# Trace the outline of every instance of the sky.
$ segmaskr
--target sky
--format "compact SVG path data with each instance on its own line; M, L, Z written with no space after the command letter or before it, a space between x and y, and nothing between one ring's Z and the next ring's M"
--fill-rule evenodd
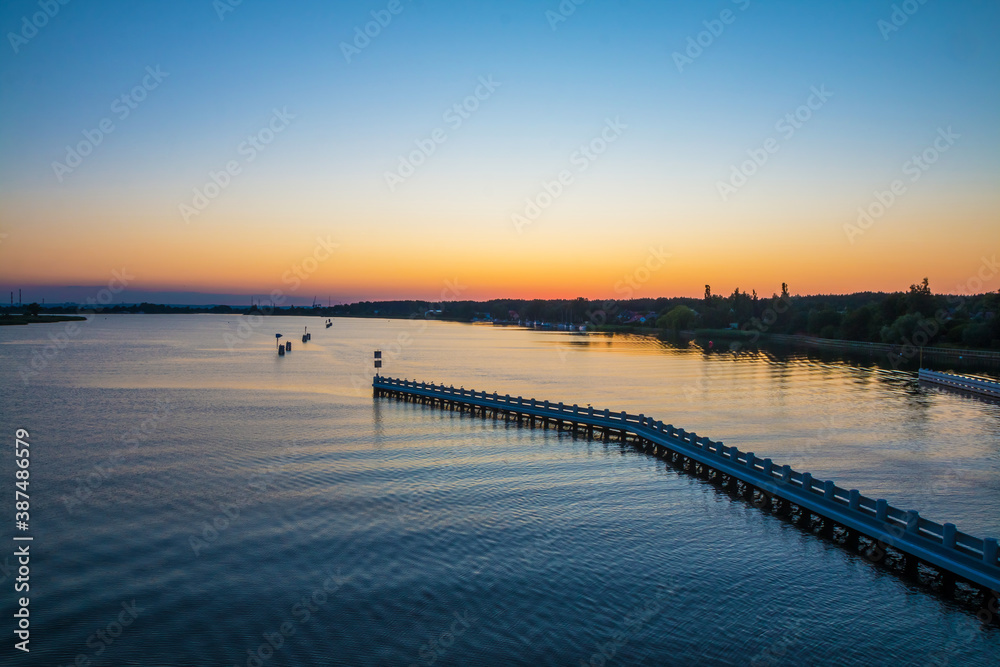
M1000 249L1000 3L986 0L800 2L779 0L650 1L610 0L388 0L343 2L7 0L0 13L0 289L60 300L112 285L129 294L180 295L281 295L292 302L361 300L700 296L708 283L716 294L739 289L770 296L786 281L793 294L904 290L927 275L934 292L966 292ZM977 290L1000 290L997 270Z

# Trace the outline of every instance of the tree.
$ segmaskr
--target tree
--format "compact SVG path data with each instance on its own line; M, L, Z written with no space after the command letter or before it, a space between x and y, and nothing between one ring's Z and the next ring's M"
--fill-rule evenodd
M940 327L936 321L925 318L918 313L910 313L899 317L890 325L882 327L881 336L883 342L894 344L910 344L920 347L930 344L940 332Z
M753 302L750 297L746 292L740 292L738 286L729 298L730 307L732 311L732 317L737 321L746 321L753 317Z
M892 323L899 317L906 313L906 298L903 293L895 292L884 298L880 304L881 318L884 322Z
M841 331L844 339L857 341L869 341L878 338L878 312L874 304L869 304L848 312L841 325Z
M990 346L991 338L990 326L985 323L974 323L964 327L962 334L962 343L970 347L979 348L987 348Z
M807 329L808 333L825 338L836 338L839 327L841 323L841 316L837 311L825 306L821 309L813 309L809 311L807 318Z
M688 329L693 325L697 315L691 308L683 305L679 305L657 319L656 325L661 328L677 331Z
M788 286L787 283L783 282L781 286L781 298L786 300L789 296Z
M25 313L33 317L38 317L40 310L40 306L36 301L24 307Z
M918 313L927 317L932 316L934 309L934 300L929 285L928 279L926 276L921 283L911 284L907 296L907 312L912 313Z

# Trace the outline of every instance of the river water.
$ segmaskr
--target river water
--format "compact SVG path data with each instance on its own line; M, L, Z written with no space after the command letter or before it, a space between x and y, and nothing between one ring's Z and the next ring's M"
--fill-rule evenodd
M0 463L3 493L14 496L14 439L17 428L30 433L30 530L18 533L10 516L6 536L31 535L30 592L14 594L14 545L0 556L6 631L0 660L11 665L196 665L735 664L996 665L1000 660L1000 628L980 625L975 608L949 600L642 454L609 444L371 397L372 350L384 350L383 374L648 415L876 497L979 536L1000 536L1000 405L916 384L912 373L794 353L784 356L673 345L645 337L586 335L433 322L338 319L326 330L320 318L271 318L250 326L235 316L102 315L71 330L64 324L0 328L0 429L9 445ZM30 655L14 649L14 598L30 595ZM293 352L279 358L274 349L277 331L293 342ZM310 343L299 342L305 325L314 333Z

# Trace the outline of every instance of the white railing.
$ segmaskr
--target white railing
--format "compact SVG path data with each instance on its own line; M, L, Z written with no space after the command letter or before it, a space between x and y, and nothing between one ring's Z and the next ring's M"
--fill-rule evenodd
M627 431L655 442L659 439L668 440L671 448L765 491L777 495L817 513L823 514L868 533L876 531L892 545L902 547L900 540L936 547L936 551L958 555L986 566L986 585L1000 590L1000 551L996 538L983 539L958 531L952 523L941 524L921 517L916 510L905 511L888 504L887 500L868 498L855 489L843 489L830 480L815 480L810 473L795 471L787 465L779 466L767 458L760 459L752 452L745 452L645 416L551 402L427 383L376 376L373 382L374 387L542 417L553 417L610 429Z
M995 396L1000 396L1000 383L983 378L931 371L921 368L918 372L918 379L964 390Z

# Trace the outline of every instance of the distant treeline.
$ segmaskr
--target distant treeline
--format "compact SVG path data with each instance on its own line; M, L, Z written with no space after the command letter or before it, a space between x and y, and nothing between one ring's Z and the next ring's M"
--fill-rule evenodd
M929 345L1000 349L1000 292L966 296L933 294L926 278L903 292L888 293L864 292L845 295L790 296L786 283L768 298L736 289L728 296L713 294L707 284L703 299L685 297L618 300L562 299L496 299L485 301L455 301L439 303L418 300L368 301L329 307L197 307L150 304L122 305L92 309L102 313L252 314L333 317L422 318L469 322L537 323L541 325L586 325L589 330L630 328L657 329L664 333L703 329L734 329L755 334L802 334L824 338L918 346ZM19 309L3 308L7 312L64 313L67 307L43 307L33 304Z
M733 329L762 334L800 334L832 339L920 346L930 345L1000 349L1000 292L966 296L933 294L926 278L902 293L863 292L845 295L791 296L785 283L779 292L765 298L736 289L728 296L713 294L706 284L704 298L658 298L621 300L537 300L497 299L483 302L461 301L436 304L419 301L365 302L333 307L328 313L335 316L403 318L424 316L425 311L442 311L434 317L459 321L489 320L585 325L590 329L613 329L622 327L655 328L665 332L705 329Z

